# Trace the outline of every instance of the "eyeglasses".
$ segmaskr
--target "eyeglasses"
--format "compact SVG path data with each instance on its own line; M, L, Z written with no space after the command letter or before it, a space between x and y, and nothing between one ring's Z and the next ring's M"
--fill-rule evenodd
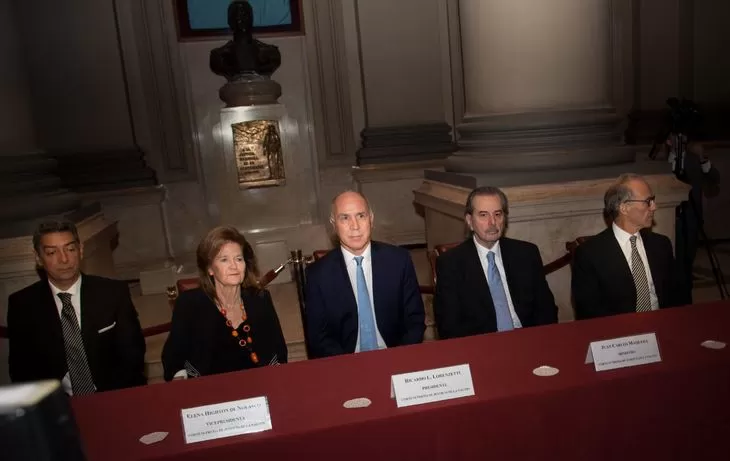
M651 196L643 200L633 199L623 201L626 203L629 202L637 202L644 203L648 206L650 206L656 202L656 200L655 196Z

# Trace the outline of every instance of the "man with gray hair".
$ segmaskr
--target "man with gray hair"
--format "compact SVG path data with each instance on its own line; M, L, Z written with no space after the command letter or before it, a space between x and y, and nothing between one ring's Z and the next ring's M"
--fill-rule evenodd
M462 243L439 256L436 265L437 278L434 309L439 336L443 339L549 324L557 322L557 308L544 274L542 260L537 246L531 243L504 237L509 209L507 198L501 190L495 187L479 187L470 192L465 205L465 222L473 234Z
M671 241L666 236L651 232L656 206L656 199L649 184L639 175L623 174L604 194L605 213L612 222L609 227L577 248L573 260L572 288L576 319L584 319L633 312L645 312L682 304L678 290L677 269L673 255Z

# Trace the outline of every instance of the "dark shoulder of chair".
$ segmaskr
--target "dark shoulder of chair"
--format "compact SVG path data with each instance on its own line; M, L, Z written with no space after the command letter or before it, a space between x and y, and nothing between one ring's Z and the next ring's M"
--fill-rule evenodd
M592 237L593 236L579 236L581 237L576 238L576 240L568 242L567 241L565 245L566 251L568 251L572 256L577 248L577 247Z
M584 242L591 237L589 236L582 236L573 241L567 242L565 245L567 253L553 261L543 266L543 270L546 275L552 273L565 267L571 263L576 247ZM442 254L460 244L460 242L453 243L439 244L435 245L433 250L428 253L428 257L431 268L432 276L432 282L434 288L437 282L436 275L436 259Z
M454 242L456 243L439 244L434 246L434 248L433 252L436 257L451 249L452 249L460 244L462 242Z

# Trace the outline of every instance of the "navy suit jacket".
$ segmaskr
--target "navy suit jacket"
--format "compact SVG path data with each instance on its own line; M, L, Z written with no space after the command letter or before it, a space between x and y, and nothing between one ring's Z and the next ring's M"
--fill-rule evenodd
M355 352L359 323L356 299L347 271L341 248L336 248L311 265L306 271L305 302L306 332L310 356L323 357ZM371 248L374 309L378 329L387 347L422 343L425 327L424 308L413 264L408 251L399 247L377 242L371 242Z

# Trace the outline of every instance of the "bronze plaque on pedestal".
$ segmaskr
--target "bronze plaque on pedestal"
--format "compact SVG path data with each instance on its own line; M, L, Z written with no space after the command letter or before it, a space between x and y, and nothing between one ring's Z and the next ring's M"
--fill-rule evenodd
M285 184L285 175L282 151L282 146L279 131L278 120L254 120L232 124L233 141L238 177L239 187L244 189L254 187L277 186Z

